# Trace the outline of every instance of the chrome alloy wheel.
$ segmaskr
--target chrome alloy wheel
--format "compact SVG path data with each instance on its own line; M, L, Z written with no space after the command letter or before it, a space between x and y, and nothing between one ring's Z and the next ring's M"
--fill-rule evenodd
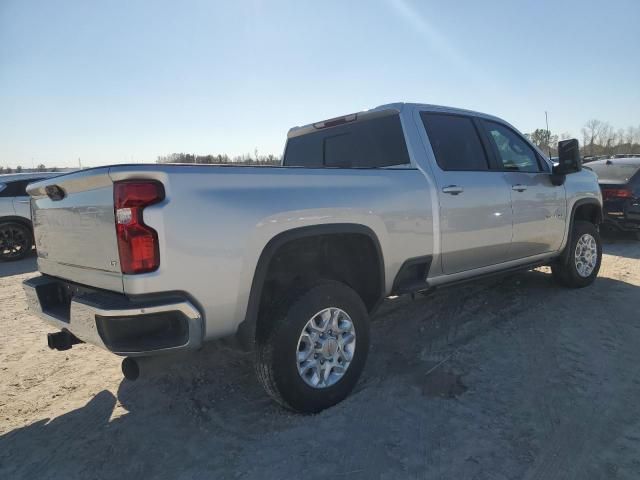
M597 259L597 244L595 239L591 234L586 233L581 236L576 245L575 254L575 263L576 269L579 275L584 278L589 277L596 267Z
M356 333L352 320L346 312L339 308L329 307L315 314L306 324L298 340L297 357L297 366L299 374L306 384L314 388L327 388L338 382L346 372L353 358L356 346Z

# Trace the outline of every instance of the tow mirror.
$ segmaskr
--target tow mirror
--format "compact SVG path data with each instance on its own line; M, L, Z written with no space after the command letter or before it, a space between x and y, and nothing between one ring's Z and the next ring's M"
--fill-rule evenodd
M582 162L579 150L579 144L577 139L571 139L567 140L561 141L558 144L558 165L553 168L553 173L559 175L565 175L581 171L582 167Z

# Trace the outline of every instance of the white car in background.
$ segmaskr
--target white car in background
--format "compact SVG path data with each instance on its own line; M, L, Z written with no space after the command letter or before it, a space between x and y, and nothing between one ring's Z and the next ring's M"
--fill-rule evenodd
M34 173L21 173L0 175L0 261L15 260L22 259L31 251L33 243L33 233L30 208L30 199L26 191L27 185L36 181L63 174L64 172L38 172Z

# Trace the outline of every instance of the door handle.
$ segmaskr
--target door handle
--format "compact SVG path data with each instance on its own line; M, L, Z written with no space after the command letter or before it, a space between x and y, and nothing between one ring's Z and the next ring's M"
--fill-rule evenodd
M18 200L17 203L24 204L29 204L30 202L30 200Z
M448 185L450 186L443 187L442 190L445 193L453 195L457 195L463 192L464 190L461 186L453 185Z
M527 190L527 188L525 185L517 184L512 186L512 190L515 191L519 192L523 192Z

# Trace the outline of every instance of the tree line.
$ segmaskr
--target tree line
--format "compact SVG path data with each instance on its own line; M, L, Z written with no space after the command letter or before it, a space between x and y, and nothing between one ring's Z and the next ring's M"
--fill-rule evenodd
M57 172L65 170L57 167L47 167L43 164L39 164L37 167L31 168L24 168L20 165L16 166L15 168L0 166L0 174L26 173L43 172Z
M166 163L179 163L202 164L222 164L255 165L279 165L282 159L281 156L276 156L272 154L264 155L259 155L256 149L254 155L246 154L231 157L226 154L216 154L200 155L185 153L174 153L164 156L157 156L157 163L163 164Z
M581 143L580 150L583 157L598 156L610 156L618 154L640 155L640 126L615 129L607 122L596 119L591 119L585 123L581 130ZM281 163L282 157L274 155L259 155L256 149L253 155L247 154L231 157L227 154L205 155L199 155L187 153L175 153L157 157L157 163L236 164L249 165L277 165ZM557 144L559 140L574 138L571 134L566 132L558 134L539 128L530 133L525 133L526 137L543 151L551 156L557 156Z
M580 149L583 157L598 156L609 156L619 154L640 155L640 125L636 127L630 126L625 129L621 128L617 129L607 122L596 119L591 119L585 123L581 130L581 144ZM555 134L544 129L537 129L525 135L537 146L546 153L551 152L552 156L557 155L557 141L572 138L569 133Z
M636 127L630 126L625 129L621 128L616 129L608 122L595 119L591 119L585 123L581 130L581 153L583 157L598 156L607 156L623 154L640 155L640 125ZM226 154L215 154L199 155L192 153L173 153L157 157L156 163L219 164L250 165L280 165L282 160L282 156L270 154L261 156L256 148L253 155L248 153L235 156L230 156ZM540 128L525 134L530 140L544 152L553 156L557 155L557 144L559 140L564 140L573 137L568 133L557 134ZM55 167L46 167L43 163L34 168L25 168L19 165L14 168L0 166L0 174L36 172L56 172L66 170Z

